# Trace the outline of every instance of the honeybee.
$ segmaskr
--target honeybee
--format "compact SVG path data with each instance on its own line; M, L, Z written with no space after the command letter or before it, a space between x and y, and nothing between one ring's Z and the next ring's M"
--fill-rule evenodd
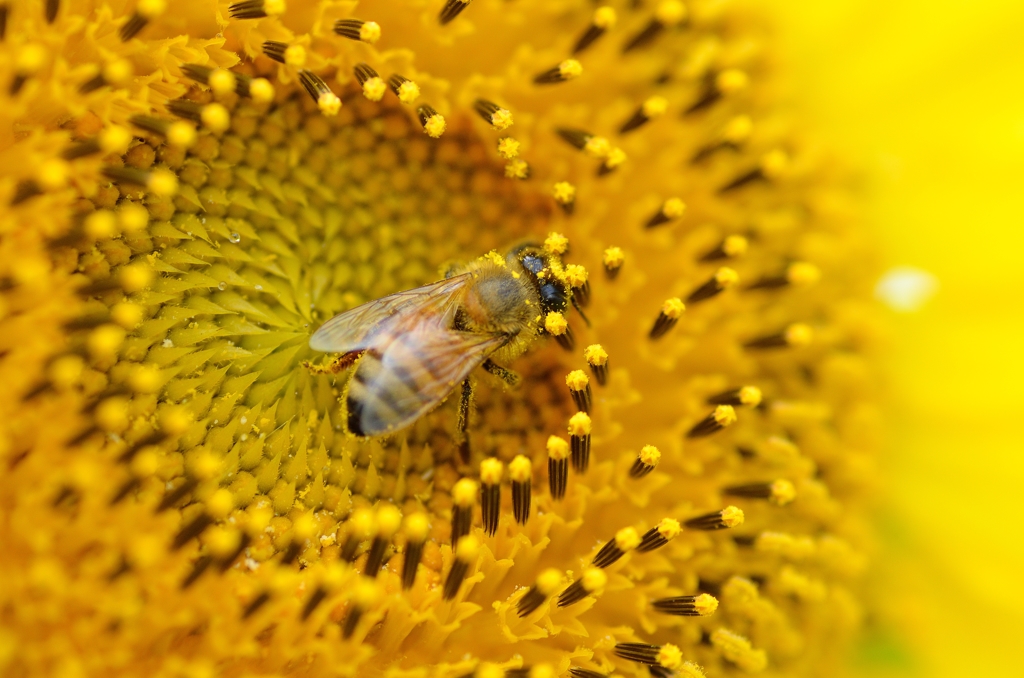
M390 434L407 427L443 401L461 382L462 396L459 412L459 434L465 435L471 394L469 375L478 365L513 385L519 377L502 366L523 354L538 336L546 333L545 321L550 313L565 314L570 300L576 305L559 256L534 243L515 247L503 257L495 251L449 271L443 280L374 300L342 313L325 322L311 337L308 345L317 351L343 354L331 372L356 364L344 392L348 431L358 436L370 437ZM571 334L558 337L564 346ZM468 458L468 446L462 455Z

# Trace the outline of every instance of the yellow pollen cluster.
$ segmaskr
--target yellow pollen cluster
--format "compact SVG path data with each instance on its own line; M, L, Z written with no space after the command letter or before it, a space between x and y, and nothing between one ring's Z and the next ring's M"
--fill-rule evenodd
M862 617L876 416L871 378L870 245L851 219L841 175L814 153L800 121L776 106L771 42L747 10L714 0L637 3L407 3L260 0L12 3L0 4L0 412L0 674L89 676L342 675L526 678L663 675L691 678L767 670L780 676L832 675ZM356 309L365 316L342 329L361 335L327 356L310 348L310 337L332 316ZM365 409L387 418L402 400L428 403L412 423L379 436L356 435ZM452 280L467 261L476 274Z

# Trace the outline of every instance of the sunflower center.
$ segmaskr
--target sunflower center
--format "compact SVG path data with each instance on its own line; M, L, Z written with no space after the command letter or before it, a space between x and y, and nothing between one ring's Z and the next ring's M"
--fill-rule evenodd
M441 140L430 139L399 104L372 103L353 91L336 117L325 117L300 89L264 105L243 99L227 104L231 125L221 134L203 131L187 151L158 137L139 139L124 156L125 168L141 171L169 168L178 177L178 191L169 198L125 182L102 188L93 200L97 207L117 209L145 204L150 224L82 255L81 269L94 277L121 277L132 267L144 266L156 273L150 286L126 298L143 309L143 321L130 331L117 361L110 364L111 382L131 378L134 369L147 369L155 399L147 412L132 406L143 417L168 406L182 407L192 421L156 476L181 506L204 496L201 480L229 489L238 509L270 505L281 520L249 550L258 561L274 554L297 515L317 510L322 541L311 540L303 557L308 561L344 544L332 534L351 512L383 498L437 515L450 507L450 488L459 477L454 468L436 471L454 456L455 407L445 407L393 440L363 442L345 434L339 399L347 375L313 375L302 363L322 359L308 347L309 336L324 320L367 301L436 280L446 262L469 258L545 231L550 203L507 177L465 120L454 119ZM546 379L530 379L523 398L484 385L478 392L473 424L490 453L511 457L524 446L527 432L543 430L546 407L566 400ZM121 289L98 296L111 309L127 301ZM527 368L527 375L554 374L543 360ZM133 421L121 432L129 441L142 435ZM203 471L206 458L224 459L217 472Z

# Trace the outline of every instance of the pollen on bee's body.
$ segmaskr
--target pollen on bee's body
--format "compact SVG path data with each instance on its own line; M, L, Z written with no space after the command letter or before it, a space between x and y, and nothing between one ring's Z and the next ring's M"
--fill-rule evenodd
M566 384L569 389L574 402L579 411L589 413L592 397L589 379L582 370L572 370L566 377Z
M619 134L624 134L639 128L654 119L661 116L667 111L668 105L667 100L659 96L652 96L644 101L641 105L627 121L620 127Z
M590 24L574 45L573 52L574 55L586 49L591 45L607 31L614 27L617 21L617 16L615 11L612 7L606 6L602 6L597 8L594 12Z
M693 304L709 299L734 286L738 281L738 275L735 270L727 267L720 267L710 279L700 286L693 290L687 298L686 303Z
M685 205L681 199L677 198L670 198L664 202L662 206L657 213L652 216L645 224L645 228L651 228L679 219L685 211Z
M353 19L343 19L335 22L333 29L336 34L350 39L363 42L370 44L374 44L380 39L381 33L381 28L376 22Z
M659 314L649 333L650 339L658 339L664 335L675 326L685 309L685 306L680 298L671 298L665 301Z
M517 612L519 617L524 617L530 614L540 607L557 589L563 579L563 573L556 569L550 568L541 572L534 584L519 600L517 604Z
M713 249L709 251L699 259L703 262L709 262L723 259L739 257L746 253L748 246L748 241L746 237L739 235L730 235L723 239L721 243Z
M559 500L564 497L567 487L568 471L570 452L570 445L562 438L552 435L547 439L546 448L548 459L549 489L552 499Z
M253 19L262 18L270 16L279 16L285 13L286 7L285 0L242 0L244 1L234 3L229 6L229 14L231 18L242 19Z
M572 59L566 59L555 66L535 76L533 80L535 84L553 84L560 83L575 79L581 75L583 70L582 66L579 61Z
M303 68L307 60L307 56L306 49L300 45L290 45L284 42L268 40L262 44L262 49L264 54L271 59L279 63L285 64L297 68Z
M661 454L657 447L650 445L644 445L633 464L630 470L630 477L636 479L643 478L654 470L661 458Z
M733 424L737 419L736 413L734 407L727 404L717 406L712 412L699 422L692 427L687 433L687 437L693 439L707 436L717 432Z
M692 518L685 521L684 526L690 529L710 531L732 528L741 525L744 520L744 512L735 506L729 506L724 509Z
M119 36L122 42L125 42L136 36L151 20L163 14L166 10L166 0L140 0L134 12L119 30Z
M605 543L595 556L592 562L593 566L603 568L610 566L623 557L626 553L635 549L640 545L641 539L635 528L627 527L618 531L613 539Z
M512 126L513 122L512 113L508 109L504 108L493 102L482 99L477 99L474 103L474 109L480 117L492 126L492 128L498 131L503 131Z
M678 0L663 0L656 7L654 16L648 24L629 41L623 46L623 52L628 52L650 44L664 29L680 25L687 17L686 7Z

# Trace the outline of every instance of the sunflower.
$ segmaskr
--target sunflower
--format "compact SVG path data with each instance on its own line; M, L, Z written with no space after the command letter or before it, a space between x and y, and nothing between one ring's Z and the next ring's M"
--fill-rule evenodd
M41 5L0 4L0 117L0 325L2 520L0 663L11 674L522 676L835 674L864 614L878 417L873 372L877 327L870 297L875 250L857 223L847 176L779 102L772 38L753 8L714 0L590 3L486 0L327 2L268 0L115 3L49 0ZM521 375L515 388L487 373L471 376L469 408L456 395L397 435L367 439L352 434L343 402L349 374L309 347L309 337L326 319L360 304L437 280L455 263L496 256L525 241L545 250L574 304L566 314L543 320L535 349L510 366Z

